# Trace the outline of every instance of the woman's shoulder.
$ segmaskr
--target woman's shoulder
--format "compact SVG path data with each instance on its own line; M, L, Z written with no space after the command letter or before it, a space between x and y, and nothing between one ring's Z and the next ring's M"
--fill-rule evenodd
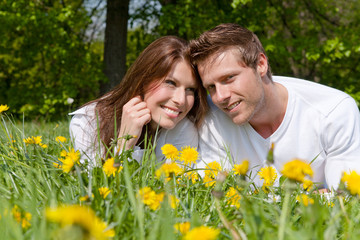
M186 117L180 121L173 129L169 130L170 131L182 131L186 130L195 131L197 130L194 122L189 119L189 118Z
M94 117L95 115L95 111L96 103L92 103L90 104L89 104L78 109L77 110L70 113L68 114L72 116L79 115L86 115L90 117Z

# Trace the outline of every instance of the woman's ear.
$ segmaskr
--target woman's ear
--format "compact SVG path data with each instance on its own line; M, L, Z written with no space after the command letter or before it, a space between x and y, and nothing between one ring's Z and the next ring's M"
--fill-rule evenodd
M262 53L260 53L258 57L258 59L257 70L261 77L265 76L267 72L268 68L268 62L266 56Z

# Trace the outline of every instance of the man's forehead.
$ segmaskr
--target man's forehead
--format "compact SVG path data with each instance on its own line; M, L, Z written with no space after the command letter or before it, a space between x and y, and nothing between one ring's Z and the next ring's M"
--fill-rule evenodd
M235 47L230 47L228 48L219 50L216 52L208 56L208 57L201 61L197 64L198 68L200 74L204 74L209 71L209 69L215 65L220 65L224 58L230 54L232 54L235 56L239 63L241 63L243 62L239 48Z

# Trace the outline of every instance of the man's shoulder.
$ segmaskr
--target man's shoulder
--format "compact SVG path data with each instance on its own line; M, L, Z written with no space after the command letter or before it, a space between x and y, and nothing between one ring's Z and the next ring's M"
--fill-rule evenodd
M319 112L326 116L334 110L344 99L351 98L348 94L337 89L327 86L311 81L296 78L288 77L274 76L273 81L281 84L288 89L289 94L293 94L295 98L297 98L309 107L316 109Z

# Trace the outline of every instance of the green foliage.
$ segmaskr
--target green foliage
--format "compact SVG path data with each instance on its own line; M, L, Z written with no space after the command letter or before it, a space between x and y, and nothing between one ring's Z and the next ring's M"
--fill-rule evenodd
M204 1L191 1L187 0L169 1L158 1L164 4L157 14L159 22L154 31L164 35L174 34L187 39L198 37L201 33L221 23L230 22L237 23L248 28L256 33L262 42L269 58L274 75L281 75L298 77L322 83L349 92L359 103L360 75L359 63L360 57L359 37L360 33L360 6L359 1L341 1L333 0L329 1L321 0L310 1L290 0L283 1L275 0L232 0L220 1L216 0Z
M246 0L153 0L145 1L129 18L130 24L133 28L129 30L127 44L127 68L143 49L156 38L165 35L176 35L189 40L197 37L204 31L224 22L234 22L249 28L257 34L265 47L274 74L299 77L322 83L348 92L360 104L360 67L358 63L360 59L360 6L359 1L316 0L312 1ZM28 117L34 118L45 117L49 119L56 119L78 106L97 96L100 83L106 79L102 72L103 66L103 41L88 39L87 32L90 28L92 10L85 11L84 0L46 1L2 0L0 6L0 103L9 105L18 118L24 111ZM75 99L74 105L69 106L68 98Z
M143 27L139 27L128 31L127 40L127 53L126 57L127 63L127 67L128 69L131 65L136 59L141 52L152 42L157 38L160 36L158 36L150 33L146 33L146 31Z
M81 5L82 1L61 1L64 3L48 1L21 1L6 0L0 2L0 22L1 26L0 33L0 91L4 94L0 94L0 102L5 103L18 111L13 113L20 113L24 112L31 117L45 116L51 118L58 118L66 114L69 109L67 98L76 99L76 106L96 95L99 81L104 78L101 71L102 67L100 54L93 49L91 43L86 43L85 31L90 22L87 12Z
M122 172L107 176L101 167L90 168L85 164L75 165L72 171L66 173L52 165L61 157L61 152L72 147L67 130L68 121L48 124L17 123L2 112L0 119L0 231L4 239L89 239L85 227L79 224L65 227L60 224L52 223L46 219L45 212L48 207L54 208L65 205L79 205L88 207L115 232L115 239L182 239L182 235L174 231L173 223L190 222L192 228L207 225L221 230L218 239L356 239L360 232L358 226L360 217L359 196L351 196L343 192L332 195L320 194L315 191L306 192L299 184L284 178L280 181L280 187L268 187L267 190L254 188L251 184L232 172L219 172L215 186L206 186L201 178L194 183L186 175L172 176L169 181L156 177L155 172L161 165L153 156L151 146L147 150L141 166L134 161L128 162L125 157L122 163ZM143 187L149 187L158 194L166 193L159 209L153 211L139 198L138 191ZM14 214L15 204L23 215L27 212L31 214L30 227L23 228ZM36 145L23 143L23 138L42 135L42 143L47 144L46 148ZM234 195L238 197L240 206L236 208L231 200L233 195L227 195L231 187L238 189ZM99 192L99 187L108 187L112 192L105 198ZM176 196L179 201L174 210L168 200L170 195ZM310 199L308 203L297 198L305 193ZM55 140L60 135L68 138L64 143ZM92 219L82 219L81 221L90 223ZM80 199L87 195L87 199Z

